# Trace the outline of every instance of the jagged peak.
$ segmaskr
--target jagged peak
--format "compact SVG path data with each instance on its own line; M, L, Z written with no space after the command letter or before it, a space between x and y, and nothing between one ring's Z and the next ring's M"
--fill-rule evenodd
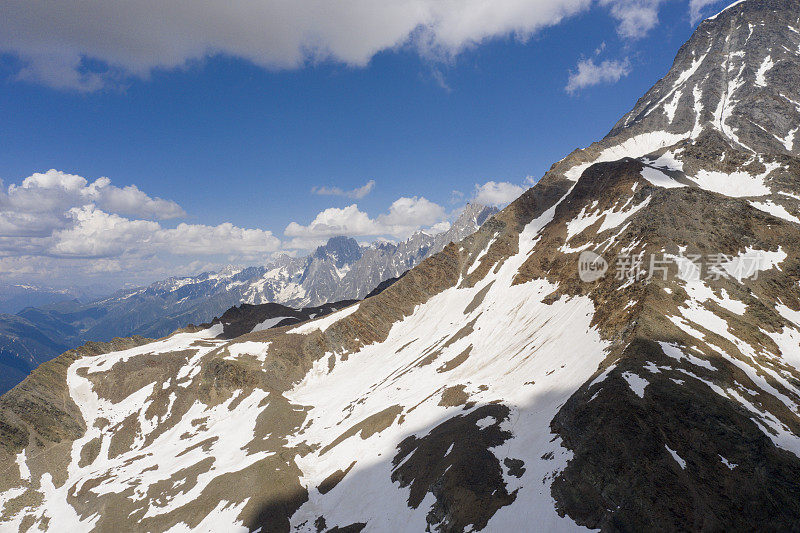
M474 202L469 202L465 207L453 223L453 227L462 228L469 224L475 224L478 226L482 225L491 215L498 212L497 208L490 206L486 206L482 204Z
M334 236L329 239L326 244L317 248L312 255L312 258L321 260L332 259L339 268L352 263L360 259L363 254L362 248L354 238L346 236Z
M752 152L800 155L800 142L796 142L800 120L800 97L796 96L795 81L800 73L800 18L797 0L748 0L732 4L719 14L704 21L679 51L669 72L652 87L614 127L603 142L608 145L645 132L661 131L694 139L707 129L717 129L735 146Z
M721 157L737 157L740 152L776 160L787 156L800 158L800 97L797 93L795 80L800 79L800 3L796 0L747 0L729 6L718 15L700 24L691 37L679 50L668 73L640 98L630 111L621 118L603 139L585 148L576 150L552 166L542 179L552 183L565 178L574 182L592 163L619 160L625 157L639 158L677 148L687 142L702 145L713 136L720 136L728 146ZM713 170L728 166L723 160L715 162L706 159L706 164ZM797 186L792 184L790 193L797 194Z

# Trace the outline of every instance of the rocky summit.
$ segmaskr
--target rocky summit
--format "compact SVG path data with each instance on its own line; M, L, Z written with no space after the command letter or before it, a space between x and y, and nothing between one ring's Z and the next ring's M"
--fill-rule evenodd
M602 140L557 162L536 185L460 242L448 244L380 293L317 319L270 329L247 326L234 333L223 321L151 341L136 337L86 345L45 363L0 401L0 527L10 530L97 531L574 531L797 530L800 509L800 147L795 140L800 114L800 4L795 0L743 0L703 22L679 53L672 68Z

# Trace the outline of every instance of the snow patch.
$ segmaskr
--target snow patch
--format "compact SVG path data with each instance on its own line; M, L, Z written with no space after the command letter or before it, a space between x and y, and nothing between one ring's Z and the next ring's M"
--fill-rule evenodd
M703 54L698 58L692 60L692 64L684 71L680 74L673 85L674 88L677 88L684 84L697 70L703 62L707 56L707 54Z
M757 276L759 272L776 268L781 269L777 266L786 259L787 255L780 246L777 251L758 250L747 246L744 252L740 252L737 256L723 263L718 267L709 267L718 272L720 268L728 275L734 278L740 283L743 279Z
M496 420L492 417L488 416L476 421L476 425L481 429L484 429L491 426L495 424Z
M226 347L230 355L229 355L224 358L234 360L244 355L250 355L262 362L265 362L268 354L268 349L271 343L269 342L262 342L248 341L229 345Z
M634 373L630 372L623 372L622 376L627 382L629 386L634 393L641 398L645 397L644 396L644 391L649 382L645 379Z
M765 76L766 74L774 65L772 58L768 54L765 58L762 63L759 67L756 73L755 84L761 87L767 87L767 82Z
M580 234L586 229L602 219L602 223L597 230L598 234L609 229L617 227L634 214L649 204L651 197L649 196L644 200L626 210L626 207L632 202L632 197L627 200L621 207L617 208L617 204L608 210L592 213L591 211L596 205L596 201L588 208L585 206L575 218L567 223L567 233L566 242L576 235Z
M800 129L800 127L790 130L784 138L777 138L784 146L788 150L792 150L794 146L795 142L795 137L797 133Z
M709 362L703 359L701 359L689 353L684 352L681 348L674 344L662 342L659 342L663 352L669 357L681 362L684 359L688 360L691 364L705 368L709 370L716 371L717 369Z
M677 110L679 101L683 91L676 91L672 99L669 103L664 104L664 110L670 124L673 122L675 114Z
M800 372L800 332L793 328L785 327L779 332L764 332L774 341L778 348L778 354L783 362L791 366Z
M385 341L363 347L327 368L312 371L285 396L294 404L308 406L308 425L303 434L290 437L289 447L304 441L320 448L296 459L303 485L312 489L333 472L354 466L336 488L324 495L309 489L309 500L291 518L292 527L318 516L318 508L325 507L327 528L368 520L375 531L425 530L426 517L436 499L430 495L415 509L407 507L408 489L391 482L391 458L397 454L397 443L412 435L422 438L434 427L452 416L431 391L439 391L455 384L469 385L470 399L480 405L501 397L511 411L503 426L513 437L493 451L500 461L507 456L524 460L526 471L522 479L504 475L509 491L519 490L517 498L527 503L541 526L550 531L575 531L576 523L557 514L550 490L551 480L572 455L547 428L562 404L592 376L606 356L607 345L591 325L594 309L591 299L581 296L562 298L548 305L541 301L558 287L543 278L511 286L519 269L537 244L539 233L553 218L555 205L527 225L519 237L519 251L474 287L451 287L417 306L412 314L393 324ZM356 434L347 438L346 445L335 445L320 453L338 434L395 404L403 414L370 435ZM486 530L508 531L529 529L529 515L508 507L497 510ZM469 333L459 333L464 324L463 311L480 292L484 295ZM456 366L444 365L466 351L469 355ZM335 505L344 492L348 497L348 506ZM433 363L420 364L421 358L435 353ZM497 423L493 417L481 420L481 426ZM413 340L414 350L401 350Z
M742 197L763 196L771 194L771 190L766 186L764 177L777 167L769 167L765 173L758 175L752 175L742 171L739 171L728 174L716 171L700 170L696 176L686 176L695 183L702 189L732 197Z
M675 180L663 172L651 167L647 166L642 169L641 174L643 178L653 185L664 188L673 188L684 187L685 185Z
M359 308L361 304L356 304L328 315L322 318L311 321L290 330L286 333L295 334L307 334L317 330L324 332L332 325L337 322L356 312Z
M473 263L468 270L467 275L471 274L473 272L480 266L480 262L484 256L488 253L488 251L497 238L496 234L487 244L486 246L479 254L475 259Z
M253 328L252 332L256 332L266 330L272 328L283 320L291 317L282 316L270 318L258 324Z
M782 304L776 305L776 309L781 316L787 320L800 327L800 311L793 310L786 306Z
M681 134L674 134L664 131L655 131L634 136L617 145L604 149L593 161L571 167L563 174L568 180L577 181L585 170L593 164L603 162L615 161L626 157L637 158L654 152L662 148L671 146L689 137L689 133Z
M29 469L27 465L26 454L25 449L15 456L15 461L18 466L20 474L21 479L28 481L32 480L31 479L31 474ZM2 510L1 506L0 510Z
M748 202L755 208L782 219L792 222L800 224L800 219L789 213L784 206L775 203L769 199L763 202L753 201Z
M681 458L677 453L677 452L673 450L668 446L665 443L665 448L682 469L686 469L686 461Z

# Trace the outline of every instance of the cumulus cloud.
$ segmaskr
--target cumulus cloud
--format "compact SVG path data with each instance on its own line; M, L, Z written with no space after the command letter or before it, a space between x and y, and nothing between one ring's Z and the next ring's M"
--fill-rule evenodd
M11 184L4 190L0 185L0 277L41 276L46 275L53 278L117 272L125 272L134 277L140 275L151 278L161 271L180 270L183 265L200 257L225 256L234 261L261 260L280 248L280 240L266 230L241 228L229 223L214 226L180 223L173 227L165 227L160 220L185 216L184 211L173 201L151 197L133 185L122 187L113 186L108 178L100 178L91 183L82 176L52 170L27 177L19 184Z
M307 226L292 221L284 232L290 240L284 243L268 230L242 228L227 222L214 226L181 222L167 226L163 219L184 215L183 210L174 202L150 196L134 186L116 187L105 177L92 182L79 175L51 170L33 175L5 188L0 184L0 280L16 279L28 282L47 279L48 283L60 282L72 285L77 280L123 280L127 283L141 283L174 275L195 273L195 267L228 264L264 264L277 254L292 250L306 250L322 244L331 236L378 237L387 236L402 239L423 228L441 231L449 227L445 208L423 197L400 197L384 212L372 218L353 204L343 208L330 208L320 211ZM355 196L362 195L374 186L374 181L348 192Z
M643 37L653 28L658 24L658 12L660 5L666 0L600 0L600 5L608 7L612 16L618 21L617 32L621 37L629 39L638 39Z
M422 197L402 197L392 203L387 213L378 217L378 224L383 227L391 229L388 234L399 236L408 232L410 228L416 228L433 224L441 219L445 212L443 207Z
M358 208L356 203L343 208L328 208L317 214L313 221L306 226L292 221L284 231L285 236L294 238L288 243L288 247L305 248L312 248L330 237L344 235L356 237L365 236L391 236L403 239L421 228L433 226L441 222L446 215L443 207L422 197L401 197L392 203L387 212L373 218Z
M92 91L112 81L132 75L145 78L155 69L170 69L214 55L231 55L270 69L298 68L310 62L330 60L354 66L365 66L377 52L409 46L425 57L451 57L468 48L492 38L513 37L523 41L539 30L589 8L592 0L469 0L461 2L434 0L346 0L326 3L318 0L198 2L182 0L107 2L5 0L0 21L0 51L16 55L24 65L16 77L61 88ZM623 27L625 17L615 9ZM609 0L605 3L614 7L619 0ZM91 68L99 63L103 68Z
M474 192L473 201L480 204L490 206L504 206L517 198L526 190L524 187L508 182L501 182L489 181L481 185L476 184Z
M280 241L268 231L257 229L243 229L226 222L216 226L180 223L176 228L163 228L158 222L143 220L133 220L104 212L91 206L70 209L69 214L73 222L69 227L54 232L52 244L44 251L50 255L65 257L111 257L126 254L140 254L167 253L177 255L205 255L232 254L248 256L263 254L279 249Z
M584 88L604 83L615 83L623 77L628 75L631 69L630 62L627 58L623 60L605 60L598 64L596 64L593 58L583 59L578 62L576 70L570 72L569 78L565 90L570 94L574 94Z
M106 213L90 205L71 209L67 214L72 221L67 227L54 231L49 244L42 250L42 254L65 257L83 257L87 258L106 257L120 255L134 247L142 247L152 244L152 238L161 228L158 222L143 220L130 220L119 215Z
M344 208L328 208L317 214L313 221L305 226L292 221L286 228L284 234L289 237L318 238L324 238L342 235L356 236L375 235L379 233L377 223L370 218L368 214L359 210L357 204L352 204Z
M361 199L367 196L373 189L375 185L375 181L370 179L367 183L360 187L347 191L340 189L342 188L336 187L316 186L312 187L311 192L318 195L341 196L355 199Z
M54 228L65 220L65 214L70 208L91 204L112 213L154 219L170 219L185 216L184 210L175 202L158 198L152 198L133 185L129 185L122 188L112 185L110 179L102 177L91 183L84 177L52 169L42 173L35 173L23 180L19 185L11 184L5 192L0 186L0 227L3 234L14 233L22 235L31 230L35 236Z

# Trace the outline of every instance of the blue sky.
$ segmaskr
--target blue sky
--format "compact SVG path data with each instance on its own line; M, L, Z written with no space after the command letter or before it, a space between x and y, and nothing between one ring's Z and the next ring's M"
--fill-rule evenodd
M390 27L402 38L389 47L380 39L362 50L361 23L329 23L321 33L325 52L299 53L290 33L285 42L241 43L226 35L214 37L221 52L198 51L182 39L164 49L163 35L136 37L137 54L120 53L114 39L124 42L138 30L109 25L98 37L76 27L56 37L48 27L19 29L37 13L22 12L0 25L0 208L0 280L64 285L141 283L172 274L186 274L228 263L262 263L279 252L302 253L333 233L350 233L366 241L379 237L402 238L419 227L439 226L472 198L504 204L565 154L602 137L651 85L667 71L677 50L693 31L690 8L709 16L726 2L662 0L541 0L569 13L564 17L534 14L527 28L515 27L515 12L504 23L482 25L487 13L450 32L444 23L420 46L419 28L409 35ZM566 87L582 60L586 68L583 86ZM300 15L289 19L307 32L316 27ZM179 31L192 30L183 11L176 11ZM371 181L375 184L349 196L311 192L352 191ZM175 239L197 241L176 253ZM89 191L93 181L106 176L111 183ZM59 172L46 178L24 179L51 169ZM238 36L235 18L229 22L231 35ZM503 0L498 6L515 8L513 0ZM72 49L80 63L62 51ZM37 190L50 200L40 203Z

